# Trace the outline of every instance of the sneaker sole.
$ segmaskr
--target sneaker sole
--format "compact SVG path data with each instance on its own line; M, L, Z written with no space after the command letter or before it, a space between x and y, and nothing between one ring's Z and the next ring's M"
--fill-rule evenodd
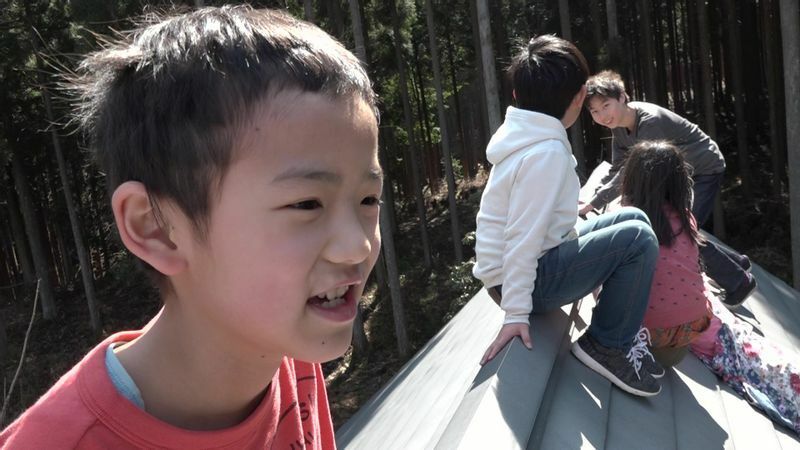
M730 304L723 301L722 303L729 311L733 311L739 308L740 306L744 304L747 299L747 297L743 300L735 304Z
M723 299L721 303L729 310L734 310L746 302L756 289L758 284L754 284L750 290L742 299L742 300L736 303L729 303L724 300Z
M659 374L655 374L651 373L651 376L656 379L660 379L665 376L666 372L665 370L664 372L663 372Z
M572 352L578 360L588 367L606 378L619 388L629 393L637 396L646 397L654 396L660 393L661 387L655 392L648 392L639 390L624 383L613 374L582 350L577 341L571 347Z

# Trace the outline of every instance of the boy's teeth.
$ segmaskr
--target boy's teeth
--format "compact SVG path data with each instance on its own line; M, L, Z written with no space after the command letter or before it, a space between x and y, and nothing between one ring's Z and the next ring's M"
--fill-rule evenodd
M320 303L319 306L323 308L332 308L340 305L344 303L345 301L344 299L340 297L341 298L332 299L326 302Z
M330 301L340 298L347 292L349 286L341 286L343 287L336 288L327 292L319 297L324 298Z

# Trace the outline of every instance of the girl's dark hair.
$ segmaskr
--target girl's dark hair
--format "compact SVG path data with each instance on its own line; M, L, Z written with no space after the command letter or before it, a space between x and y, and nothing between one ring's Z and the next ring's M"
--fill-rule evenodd
M704 241L695 227L691 226L692 186L692 168L685 161L678 148L666 141L644 141L637 144L632 148L622 169L622 204L638 207L647 214L660 245L671 246L676 236L686 230L694 244L702 245ZM674 232L664 208L669 207L677 213L681 223L681 230Z
M290 90L322 94L332 99L359 96L377 113L375 96L366 72L355 56L318 27L275 10L258 10L246 5L202 8L182 15L149 14L137 29L121 34L119 39L106 42L103 50L87 55L68 84L76 98L76 116L105 175L108 191L112 192L124 181L140 181L152 199L171 199L192 222L200 240L206 236L210 201L232 160L237 140L253 116L253 108L262 101L270 101L270 108L280 109L282 105L271 102L280 92Z
M527 45L520 49L507 70L515 95L515 104L518 108L541 113L560 119L564 117L567 109L586 81L589 73L588 65L582 53L570 42L552 35L541 35L530 40Z

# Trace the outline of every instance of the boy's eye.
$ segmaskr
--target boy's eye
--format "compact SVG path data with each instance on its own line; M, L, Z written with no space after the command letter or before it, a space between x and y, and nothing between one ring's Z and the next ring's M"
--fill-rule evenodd
M364 198L361 203L366 206L371 206L380 205L381 201L380 201L379 197L374 196L370 196Z
M322 207L321 203L316 200L306 200L289 205L290 208L302 210L313 210Z

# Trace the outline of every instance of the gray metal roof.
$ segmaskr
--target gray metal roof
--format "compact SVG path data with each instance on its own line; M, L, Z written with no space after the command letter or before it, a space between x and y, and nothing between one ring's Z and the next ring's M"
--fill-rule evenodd
M483 369L477 364L483 352L495 336L502 321L502 313L482 289L410 362L336 433L338 447L349 449L487 448L571 449L584 448L619 449L800 449L798 437L764 417L690 354L662 379L662 393L649 399L629 396L580 363L569 353L569 344L583 332L590 317L593 300L583 299L570 321L571 305L544 315L532 315L534 348L529 352L517 339ZM796 353L800 343L800 294L756 265L752 269L760 284L757 291L740 310L740 315L755 324L767 338Z
M498 331L504 315L483 289L367 403L335 433L338 447L348 449L474 449L570 449L587 448L610 449L800 449L800 440L793 433L777 425L747 403L691 354L662 378L662 393L652 398L640 398L626 394L574 358L568 348L586 328L594 301L591 297L546 314L532 316L533 350L528 351L517 338L484 368L477 363ZM758 281L758 289L736 313L790 353L798 366L800 362L800 294L755 264L752 270Z

